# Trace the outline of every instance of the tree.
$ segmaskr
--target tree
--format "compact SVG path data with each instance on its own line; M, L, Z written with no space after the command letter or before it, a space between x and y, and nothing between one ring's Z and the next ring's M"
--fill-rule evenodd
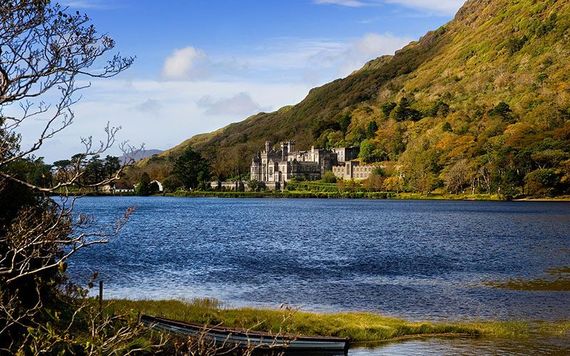
M64 288L67 259L82 248L107 241L110 235L90 228L90 219L74 216L71 210L73 204L64 200L57 204L47 194L64 190L69 187L82 185L83 169L89 160L109 148L115 141L116 128L106 125L105 139L96 144L91 137L82 139L85 150L67 164L59 161L58 170L66 170L66 174L57 175L55 184L45 184L44 177L47 166L31 156L48 140L54 137L74 121L72 106L78 101L78 92L87 87L77 81L81 78L107 78L116 75L129 67L133 60L115 55L108 57L106 64L100 63L114 47L114 41L107 36L98 34L87 17L78 13L70 13L60 6L45 0L26 1L7 0L0 2L0 300L0 348L2 352L23 354L56 353L74 352L73 344L81 344L81 339L51 331L52 326L65 324L71 331L78 325L74 315L85 309L77 304L85 294L79 287L69 284L69 288ZM100 338L99 323L96 329L86 331L94 338L84 341L102 352L104 343L112 349L121 350L119 343L125 342L124 334L113 338ZM32 144L25 147L21 146L22 138L16 131L25 124L37 125L42 123ZM26 176L19 168L29 165L40 168L39 173ZM113 177L88 184L93 187L108 183L120 175L120 168ZM130 208L110 232L117 232L131 213Z
M169 192L175 192L178 188L183 187L183 185L182 181L175 176L171 175L166 178L165 179L163 183L164 189Z
M137 195L146 196L151 194L151 179L147 172L143 172L140 180L136 187L135 192Z
M558 189L560 184L560 176L555 170L551 169L538 169L529 173L525 176L525 180L527 191L529 195L540 196L552 196L556 195Z
M105 159L103 165L103 169L104 177L106 178L110 178L120 169L121 165L119 158L114 156L109 156L108 154Z
M402 97L399 103L392 112L392 114L397 121L403 121L407 120L416 121L421 120L423 115L420 111L411 108L411 100L406 97Z
M367 127L367 139L374 138L378 129L378 126L376 122L374 121L370 121Z
M366 162L376 162L384 160L388 157L382 149L378 148L376 143L373 140L367 139L361 142L360 149L359 158Z
M250 190L256 192L264 191L266 190L266 186L264 182L262 182L255 180L250 180L247 184Z
M104 166L103 162L99 157L99 155L94 155L86 164L83 173L83 180L85 184L95 184L103 179L104 175ZM96 184L94 189L98 190L98 186Z
M451 193L456 194L460 193L472 182L474 174L472 167L469 165L469 161L465 159L461 159L454 164L449 168L445 174L444 182L447 189Z
M385 117L388 118L393 110L395 107L396 109L397 104L393 102L389 102L382 105L381 106L381 110Z
M509 105L503 101L501 101L494 107L488 112L490 116L500 117L502 120L508 123L512 123L514 120L512 113L512 111Z
M371 191L380 191L385 189L384 181L387 179L386 175L383 169L379 167L377 167L373 170L372 174L368 177L364 183L365 187Z
M439 116L444 117L448 115L450 108L448 104L443 101L443 100L439 99L439 100L435 102L433 106L429 109L428 114L430 116L435 117Z
M210 179L210 167L208 161L204 159L201 155L190 147L189 146L175 162L173 170L173 174L181 181L186 189L193 189L198 188L199 184L203 184Z
M342 131L343 135L346 135L347 132L352 120L352 118L350 114L345 114L340 118L339 123L340 130Z

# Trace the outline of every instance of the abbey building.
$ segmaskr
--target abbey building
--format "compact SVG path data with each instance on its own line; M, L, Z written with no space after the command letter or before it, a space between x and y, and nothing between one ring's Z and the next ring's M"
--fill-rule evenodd
M288 181L293 179L302 180L319 180L326 171L332 171L339 179L367 179L375 167L367 165L360 165L358 161L353 161L358 157L359 151L358 147L322 149L312 147L307 151L297 151L294 141L282 142L279 148L275 150L270 141L266 141L264 150L256 154L252 159L250 175L250 179L264 183L268 189L283 189Z

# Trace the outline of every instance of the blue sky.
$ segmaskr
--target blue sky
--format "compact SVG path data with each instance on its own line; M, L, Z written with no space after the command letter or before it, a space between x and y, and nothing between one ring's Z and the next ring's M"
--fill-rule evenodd
M80 150L80 136L98 135L107 121L122 128L119 138L134 143L145 143L147 148L167 149L196 134L213 130L261 111L273 111L284 105L296 103L306 96L309 89L346 75L379 55L390 54L411 41L449 21L464 1L456 0L179 0L160 1L139 0L68 0L62 2L71 9L88 13L99 31L107 33L113 37L121 54L137 56L136 62L128 71L113 79L93 82L91 87L83 92L83 99L75 107L77 118L73 126L48 143L40 153L48 162L70 156ZM27 126L25 136L30 138L35 129Z

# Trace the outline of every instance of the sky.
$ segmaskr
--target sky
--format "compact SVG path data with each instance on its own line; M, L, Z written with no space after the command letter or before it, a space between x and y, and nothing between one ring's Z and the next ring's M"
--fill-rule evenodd
M147 149L167 149L198 133L209 132L262 111L267 112L301 101L312 88L348 75L370 60L385 54L391 54L408 43L448 22L465 1L461 0L167 0L62 0L62 4L72 10L87 13L99 32L109 34L116 42L116 50L123 55L136 57L135 63L127 71L112 79L90 81L91 86L82 92L82 98L74 107L76 118L74 124L44 145L36 155L45 157L46 163L67 158L81 150L80 137L92 136L96 139L103 136L103 129L107 122L122 127L117 139L136 145L144 144ZM23 143L29 145L41 122L32 122L22 128Z

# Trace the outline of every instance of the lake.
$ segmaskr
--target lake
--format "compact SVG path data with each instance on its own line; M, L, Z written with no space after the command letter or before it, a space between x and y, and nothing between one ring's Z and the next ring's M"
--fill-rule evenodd
M570 204L550 202L480 202L434 201L173 198L165 197L90 197L77 200L77 210L95 216L100 226L108 226L129 207L135 207L136 211L120 235L107 244L84 250L73 258L71 269L77 281L87 280L88 271L99 271L106 284L106 297L141 299L214 297L231 306L276 307L283 303L314 311L369 311L416 320L493 319L557 320L570 318L570 292L513 291L488 287L482 282L512 278L543 278L550 267L570 266Z

